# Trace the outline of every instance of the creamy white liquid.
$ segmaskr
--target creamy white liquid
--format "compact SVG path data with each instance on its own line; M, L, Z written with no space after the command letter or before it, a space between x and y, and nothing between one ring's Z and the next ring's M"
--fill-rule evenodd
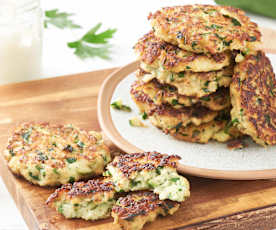
M14 7L14 5L6 5L5 11L0 12L1 21L0 19L0 84L5 84L14 82L25 81L37 78L40 72L41 66L41 52L42 48L41 27L41 17L33 17L30 21L26 23L25 21L21 22L20 19L16 18Z

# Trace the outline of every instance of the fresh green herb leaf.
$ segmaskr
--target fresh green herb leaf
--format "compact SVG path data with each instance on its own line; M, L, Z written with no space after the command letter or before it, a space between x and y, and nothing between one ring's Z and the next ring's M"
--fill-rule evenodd
M61 214L63 214L63 205L61 204L62 205L58 206L58 212Z
M143 120L146 120L148 117L147 113L145 112L143 112L142 117Z
M66 161L70 164L76 162L77 160L77 159L73 157L71 158L66 158Z
M59 10L57 9L52 9L54 10L45 11L45 15L44 26L46 28L48 28L48 24L51 24L60 29L68 28L72 29L76 29L81 28L81 26L73 23L73 21L68 18L74 15L73 14L64 12L59 12Z
M209 91L208 88L203 88L202 90L206 93L210 92Z
M100 23L99 23L85 34L82 38L76 41L67 43L68 47L71 48L75 49L75 55L76 55L82 59L97 57L99 57L103 59L110 59L110 51L111 45L107 44L109 39L113 37L113 36L116 31L116 29L108 29L101 33L97 33L97 32L100 28L102 24ZM91 44L95 44L92 47Z
M131 112L133 110L128 106L123 104L121 99L120 99L116 101L111 104L111 106L113 109L120 110L127 112Z
M191 67L190 66L186 66L186 69L191 69Z

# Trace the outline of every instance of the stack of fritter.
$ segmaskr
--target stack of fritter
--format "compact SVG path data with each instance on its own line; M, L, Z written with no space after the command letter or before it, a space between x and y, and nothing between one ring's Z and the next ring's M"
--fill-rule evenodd
M198 5L185 5L187 6L166 7L148 16L152 26L152 30L139 40L134 48L140 59L140 68L137 72L137 81L132 85L131 95L141 112L147 114L151 122L157 127L178 139L193 142L206 143L212 139L223 142L243 135L237 127L238 121L230 117L231 105L229 87L231 83L235 65L246 61L246 57L258 50L261 35L256 24L252 22L241 10L224 6Z

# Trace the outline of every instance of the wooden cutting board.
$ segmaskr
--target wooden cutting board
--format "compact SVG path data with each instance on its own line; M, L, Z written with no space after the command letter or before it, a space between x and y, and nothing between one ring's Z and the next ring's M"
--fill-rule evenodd
M231 181L215 180L192 177L188 177L191 184L191 198L183 204L178 212L174 216L160 218L153 223L146 225L145 229L159 230L164 229L207 230L231 230L235 229L254 230L269 230L276 227L276 181ZM50 79L0 86L0 152L3 151L12 128L18 123L25 121L47 121L64 124L71 123L88 130L101 130L97 121L97 95L102 82L114 69L110 69L87 73ZM2 155L0 153L0 174L27 224L31 230L94 230L119 230L118 226L112 224L112 218L99 221L67 220L44 204L46 199L55 190L50 188L42 188L32 185L20 178L13 176L7 167ZM264 40L263 50L276 53L276 44L272 38L276 38L276 32L268 29L262 29ZM113 148L112 144L107 140L107 144Z
M164 229L214 229L224 230L243 229L271 229L276 226L276 181L231 181L215 180L192 177L188 177L191 183L191 198L181 206L180 210L173 216L159 218L156 222L146 225L145 229L159 230ZM64 124L71 123L85 129L99 130L96 109L97 93L102 82L114 69L100 71L37 81L9 85L0 87L0 151L2 152L11 129L19 122L32 120L39 121L47 121ZM120 228L112 223L112 218L100 221L67 220L43 203L54 190L49 188L40 188L12 175L2 157L0 155L0 173L17 206L30 229L53 230L67 230L71 229L84 230L102 230L106 229L113 230Z

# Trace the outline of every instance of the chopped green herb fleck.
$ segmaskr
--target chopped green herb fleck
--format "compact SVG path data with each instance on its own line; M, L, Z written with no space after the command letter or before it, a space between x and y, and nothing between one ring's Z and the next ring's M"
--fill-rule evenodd
M224 130L224 133L229 134L229 129L237 123L239 123L239 120L236 118L234 119L230 121L229 121Z
M267 114L264 115L266 123L268 123L269 125L270 121L270 116Z
M197 46L197 42L195 41L194 41L192 43L192 48L194 51L196 44Z
M72 184L73 183L75 182L75 178L74 177L70 177L68 182Z
M70 164L76 162L77 160L77 159L73 157L71 158L66 158L66 161Z
M38 152L38 159L39 161L43 161L48 160L48 156L43 154L42 152Z
M131 180L130 183L130 187L132 188L136 186L140 183L142 182L139 181Z
M58 212L61 214L63 214L63 205L60 205L58 208Z
M163 166L158 166L156 169L156 173L159 175L161 175L161 169L163 169Z
M176 131L177 132L178 132L182 125L182 122L180 122L174 127Z
M220 29L224 27L214 24L213 23L210 27L214 29Z
M203 88L202 90L206 93L210 92L209 91L208 88Z
M122 100L118 100L114 102L111 104L111 107L116 110L121 110L126 112L130 112L132 111L130 107L126 105L125 106L122 102Z
M174 81L174 77L173 74L170 74L170 81L173 82Z
M22 134L22 138L23 138L25 142L28 142L31 135L32 129L28 129L30 130Z
M85 144L83 142L79 141L78 140L77 146L81 148L84 148L85 146Z
M190 66L186 66L186 69L191 69L191 67Z
M108 170L104 172L103 175L104 176L112 176L112 175L109 170Z
M172 182L176 182L181 179L177 177L175 178L170 178L170 181Z
M143 120L146 120L148 117L147 113L145 112L143 112L142 117Z
M231 18L231 20L234 26L241 26L241 23L236 19L235 18Z
M172 105L177 105L178 104L178 100L177 99L173 99L171 102Z
M55 167L54 169L53 167L53 172L58 175L60 175L60 174Z
M40 180L39 177L40 176L34 175L33 176L32 172L29 172L29 176L33 179L36 180Z
M250 40L248 41L253 42L257 40L258 39L254 36L250 36Z
M44 168L39 165L36 165L35 168L39 171L43 169Z
M183 78L185 75L185 73L184 72L180 72L179 74L178 72L178 76L179 78Z
M13 149L11 149L10 148L9 153L11 156L15 156L15 152L14 154Z
M211 100L209 96L204 96L206 97L201 97L200 100L206 101L210 101Z

